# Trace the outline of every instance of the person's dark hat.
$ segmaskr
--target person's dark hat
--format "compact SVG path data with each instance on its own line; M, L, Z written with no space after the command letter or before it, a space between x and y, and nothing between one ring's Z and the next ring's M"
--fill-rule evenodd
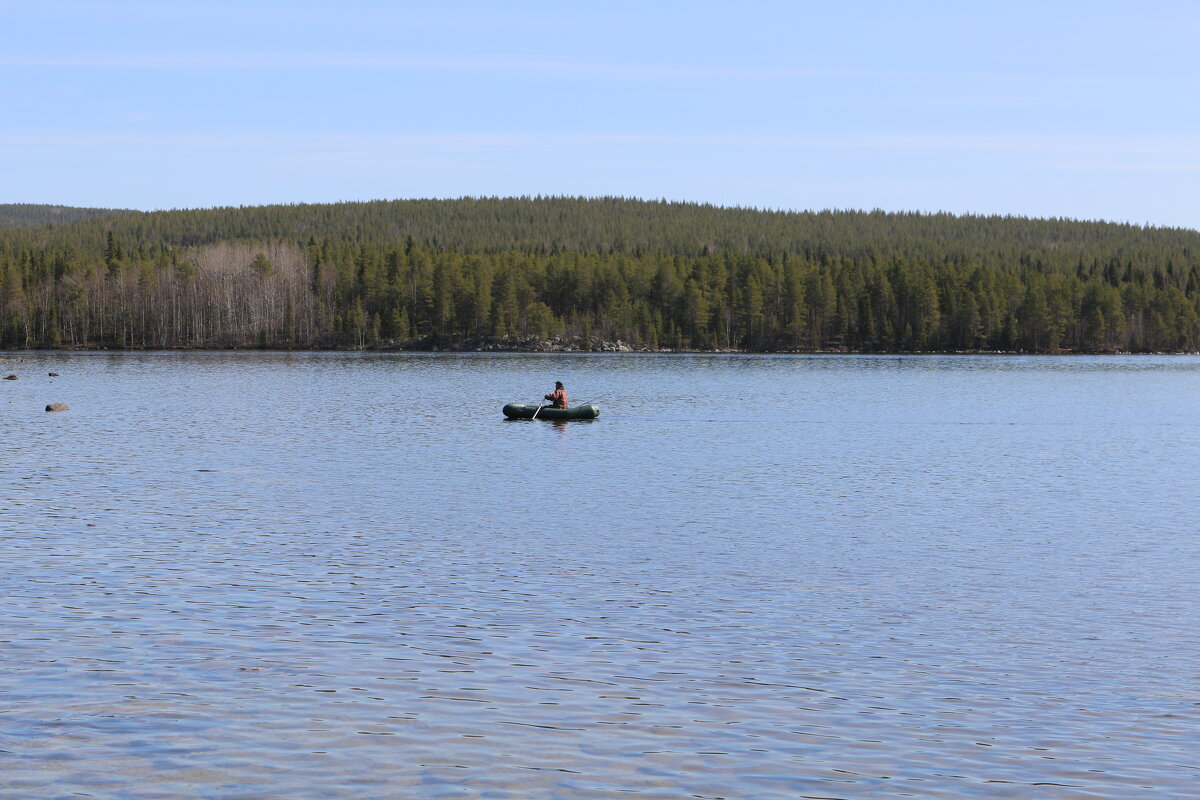
M555 384L556 388L562 388L564 384L560 381L556 381Z

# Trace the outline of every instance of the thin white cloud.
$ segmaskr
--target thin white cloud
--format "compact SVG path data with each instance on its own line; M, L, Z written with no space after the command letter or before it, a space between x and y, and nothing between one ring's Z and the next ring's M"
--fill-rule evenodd
M952 151L964 153L1010 154L1046 159L1046 165L1134 168L1142 164L1156 171L1170 169L1200 170L1200 137L1125 137L890 134L852 135L761 135L598 133L481 133L463 132L404 134L300 134L287 132L189 133L126 131L98 133L42 131L0 134L0 145L10 148L80 148L149 147L167 149L216 149L330 152L346 151L361 154L383 154L415 149L454 151L511 150L586 147L698 148L708 150L773 150Z
M746 80L866 79L927 81L949 79L971 79L971 74L891 70L869 70L814 68L792 65L749 65L726 64L705 65L601 62L560 59L535 59L501 56L470 58L379 53L314 52L213 52L77 53L66 55L0 55L0 66L32 68L186 70L247 70L280 71L323 69L390 71L432 70L437 71L547 73L620 78L653 78L695 80L733 79ZM995 80L1045 80L1044 76L980 75L974 79Z
M45 67L103 69L270 70L334 69L402 71L412 70L548 72L623 77L705 78L718 77L753 78L825 78L838 74L848 77L871 77L866 73L857 73L774 67L710 67L607 63L561 60L493 57L480 59L350 53L244 52L210 52L206 53L106 53L39 56L0 55L0 65L14 67Z
M1176 176L1182 174L1200 174L1200 159L1194 158L1187 160L1157 160L1136 155L1123 159L1117 158L1084 160L1067 158L1035 163L1034 167L1084 173L1125 173L1142 176L1149 174Z
M342 3L336 6L318 3L314 5L293 4L287 10L288 23L327 26L333 20L345 26L363 26L395 24L461 29L466 26L494 28L503 26L542 27L608 22L677 24L677 18L668 11L653 17L653 10L639 9L634 17L617 17L603 7L558 7L548 14L546 9L523 9L512 7L495 7L484 13L456 7L412 9L399 4L394 7L371 8ZM164 3L160 0L119 2L113 0L103 3L53 0L52 8L33 9L35 13L110 21L123 17L176 24L199 23L244 23L248 21L278 22L280 12L274 5L239 2L201 3Z

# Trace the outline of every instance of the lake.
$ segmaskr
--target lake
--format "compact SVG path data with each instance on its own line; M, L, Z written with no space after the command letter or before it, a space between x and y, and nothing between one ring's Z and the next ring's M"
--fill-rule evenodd
M7 798L708 798L1154 798L1196 796L1200 780L1200 613L1200 357L990 357L39 352L5 354L1 380L3 505L0 511L0 797ZM574 404L594 400L603 411L595 422L503 421L504 403L536 401L562 379Z

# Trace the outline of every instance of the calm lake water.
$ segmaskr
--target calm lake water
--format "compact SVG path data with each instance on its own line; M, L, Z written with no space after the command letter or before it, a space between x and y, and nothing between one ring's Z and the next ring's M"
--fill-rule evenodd
M812 357L643 355L109 354L7 354L0 386L0 587L0 798L754 798L1159 798L1200 796L1200 357ZM504 422L503 403L535 401L561 378L575 403L595 400L603 411L596 422ZM45 413L48 402L69 403L68 413Z

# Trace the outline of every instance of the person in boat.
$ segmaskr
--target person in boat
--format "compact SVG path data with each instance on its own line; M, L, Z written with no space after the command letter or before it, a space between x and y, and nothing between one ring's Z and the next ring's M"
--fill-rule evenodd
M555 386L555 392L545 395L543 398L552 402L552 407L558 409L564 409L568 408L568 396L561 381L556 381Z

